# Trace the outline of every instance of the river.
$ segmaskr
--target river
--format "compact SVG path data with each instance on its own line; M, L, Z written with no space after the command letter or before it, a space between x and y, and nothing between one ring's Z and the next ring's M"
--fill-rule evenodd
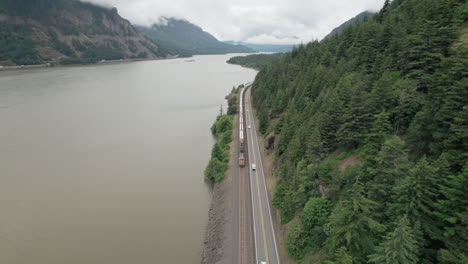
M211 148L214 142L209 129L232 86L254 80L256 71L224 63L231 55L212 55L193 58L87 66L0 71L0 263L17 264L111 264L199 263L210 201L210 189L203 180L203 171L209 159Z

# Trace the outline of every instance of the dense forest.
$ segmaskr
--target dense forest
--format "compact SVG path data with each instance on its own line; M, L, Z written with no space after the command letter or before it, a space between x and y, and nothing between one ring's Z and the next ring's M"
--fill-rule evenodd
M468 263L468 165L467 160L468 138L468 31L467 27L468 3L462 0L387 0L380 12L367 20L348 27L341 34L333 36L321 42L312 42L296 48L278 62L264 67L257 76L252 90L260 131L264 134L268 147L276 156L275 175L279 178L272 203L280 210L282 223L287 225L288 232L286 246L290 257L306 263Z
M278 61L285 55L282 53L276 53L272 54L254 54L246 56L237 56L230 58L227 62L227 63L234 64L242 65L242 66L259 70L268 65L276 61Z

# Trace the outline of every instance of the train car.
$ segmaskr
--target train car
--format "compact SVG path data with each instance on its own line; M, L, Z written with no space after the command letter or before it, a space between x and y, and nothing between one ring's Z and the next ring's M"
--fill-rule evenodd
M240 153L239 158L239 165L240 167L244 167L245 165L245 161L244 154L242 153Z

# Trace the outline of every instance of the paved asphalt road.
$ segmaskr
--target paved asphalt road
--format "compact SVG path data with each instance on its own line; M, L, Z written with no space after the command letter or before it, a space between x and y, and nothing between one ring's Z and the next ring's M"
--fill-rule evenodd
M270 207L270 203L267 191L264 175L259 145L257 140L255 118L254 120L251 104L251 94L249 88L245 93L245 118L247 126L246 127L248 156L249 164L245 167L249 169L250 187L251 195L255 249L256 263L259 264L275 264L280 263L275 235L273 225ZM252 170L252 164L256 164L256 170Z

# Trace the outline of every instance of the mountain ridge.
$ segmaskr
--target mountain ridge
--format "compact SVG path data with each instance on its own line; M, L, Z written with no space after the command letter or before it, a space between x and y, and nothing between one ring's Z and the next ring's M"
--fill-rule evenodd
M162 50L172 55L191 56L191 55L212 54L237 53L250 53L255 52L251 49L241 45L233 45L221 42L212 35L204 30L200 27L186 20L162 17L163 23L158 24L154 24L149 27L141 26L135 26L139 31L145 34L154 41L160 44Z
M288 52L292 50L295 46L298 46L295 44L257 44L239 41L235 41L230 40L226 41L222 41L229 44L236 44L245 46L250 48L258 52Z
M130 22L119 15L116 8L108 8L75 0L0 0L0 28L3 33L0 39L0 65L7 65L39 64L49 61L56 61L64 64L75 63L92 63L102 60L129 59L151 59L164 57L167 55L159 51L158 45L136 30Z
M339 35L342 32L348 27L356 23L364 21L369 18L376 14L375 13L370 11L363 11L354 17L348 20L332 30L329 34L328 34L322 39L327 39L335 35Z

